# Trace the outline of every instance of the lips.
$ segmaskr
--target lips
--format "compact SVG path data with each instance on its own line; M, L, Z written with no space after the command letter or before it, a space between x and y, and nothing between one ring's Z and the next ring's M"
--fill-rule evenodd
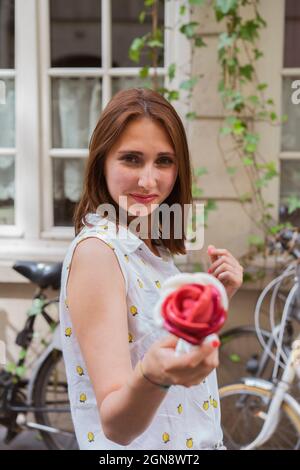
M158 195L153 195L143 196L139 195L131 194L129 195L138 202L147 203L148 203L154 200L157 196Z

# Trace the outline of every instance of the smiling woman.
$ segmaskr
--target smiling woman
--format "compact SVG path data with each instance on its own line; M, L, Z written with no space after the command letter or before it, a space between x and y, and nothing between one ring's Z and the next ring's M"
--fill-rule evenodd
M128 89L116 94L102 113L91 139L82 197L75 215L76 236L69 248L63 263L60 303L60 316L63 350L66 366L72 415L80 449L210 449L222 447L222 437L215 367L219 364L216 343L202 345L189 355L178 357L174 354L178 338L157 328L153 316L153 309L164 281L179 271L173 260L172 253L185 253L184 230L180 239L174 237L175 215L171 220L170 235L168 239L159 234L156 247L149 230L135 235L130 227L136 218L151 222L156 215L156 209L165 204L171 210L175 204L182 206L191 202L191 169L185 132L181 121L174 108L160 94L148 89ZM99 206L114 207L116 218L100 216ZM179 218L179 223L184 225L184 217ZM79 400L83 393L86 400ZM142 212L143 218L135 215ZM183 389L195 385L194 389Z
M116 223L119 221L120 211L128 209L128 222L130 222L130 214L134 216L139 208L146 215L150 216L155 206L163 203L168 205L179 204L183 212L185 204L190 204L192 200L191 189L191 170L189 152L185 133L182 122L173 107L160 94L148 89L135 88L118 92L104 110L91 138L89 150L90 154L86 169L83 194L74 217L76 234L80 231L85 215L96 210L103 203L112 204L116 211ZM176 218L171 215L170 239L162 239L162 244L174 254L185 254L184 239L184 219L181 223L182 239L174 238Z

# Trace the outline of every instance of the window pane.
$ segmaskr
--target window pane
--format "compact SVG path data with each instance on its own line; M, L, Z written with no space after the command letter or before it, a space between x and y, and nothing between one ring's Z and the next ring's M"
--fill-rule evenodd
M50 14L51 54L51 67L101 67L101 0L50 0Z
M15 96L14 79L1 79L1 90L4 92L2 98L4 98L0 105L0 147L15 147Z
M73 224L72 219L76 203L79 201L82 189L82 185L84 170L85 160L76 158L53 158L53 187L54 209L54 226L72 226Z
M299 52L300 36L300 4L299 0L286 0L285 5L285 33L284 56L284 67L300 67L300 56Z
M288 116L288 121L282 125L282 151L300 151L300 135L299 131L300 127L300 105L292 103L292 95L296 90L292 88L293 81L300 79L300 77L284 77L283 82L283 101L282 105L283 113Z
M98 78L60 78L52 80L52 145L56 148L87 148L91 134L92 134L101 112L102 92L101 80Z
M112 80L112 91L113 95L119 91L121 90L130 88L135 87L152 88L151 82L150 78L146 80L139 77L114 77ZM158 83L159 87L163 87L164 83L164 76L159 76L158 79Z
M141 60L138 65L128 58L128 54L129 48L134 38L142 36L152 31L152 20L150 15L146 15L145 21L141 24L138 19L140 13L143 9L143 1L135 0L112 0L112 49L113 67L129 67L144 66L149 64L149 60L144 52L141 55ZM164 23L164 0L158 1L158 26L162 26ZM163 50L159 48L159 58L158 65L163 68L164 65Z
M14 157L10 155L0 155L0 225L14 225L14 204L15 176Z
M299 192L300 170L300 159L298 160L285 160L281 162L281 172L280 195L280 222L290 221L294 225L300 227L300 209L297 209L290 214L288 214L288 200L292 197L300 199Z
M15 34L14 27L14 0L0 0L0 68L5 68L12 69L15 67L14 62L14 38Z

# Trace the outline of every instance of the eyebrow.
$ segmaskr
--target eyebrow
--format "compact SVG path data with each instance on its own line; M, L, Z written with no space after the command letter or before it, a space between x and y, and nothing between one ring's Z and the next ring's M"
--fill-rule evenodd
M129 153L138 155L143 156L144 154L144 153L139 151L133 150L124 150L117 152L120 154L124 154ZM173 153L169 152L160 152L156 155L161 156L170 156L175 157L177 156Z

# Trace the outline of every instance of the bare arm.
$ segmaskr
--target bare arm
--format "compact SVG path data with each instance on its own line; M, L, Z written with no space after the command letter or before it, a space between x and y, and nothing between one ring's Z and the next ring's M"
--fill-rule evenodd
M81 242L75 250L70 270L67 291L69 309L72 321L96 396L103 430L107 438L121 445L127 445L146 430L153 419L158 408L166 395L165 391L153 385L143 378L137 367L132 371L128 341L127 312L125 282L117 260L112 250L101 240L94 238L90 238Z

